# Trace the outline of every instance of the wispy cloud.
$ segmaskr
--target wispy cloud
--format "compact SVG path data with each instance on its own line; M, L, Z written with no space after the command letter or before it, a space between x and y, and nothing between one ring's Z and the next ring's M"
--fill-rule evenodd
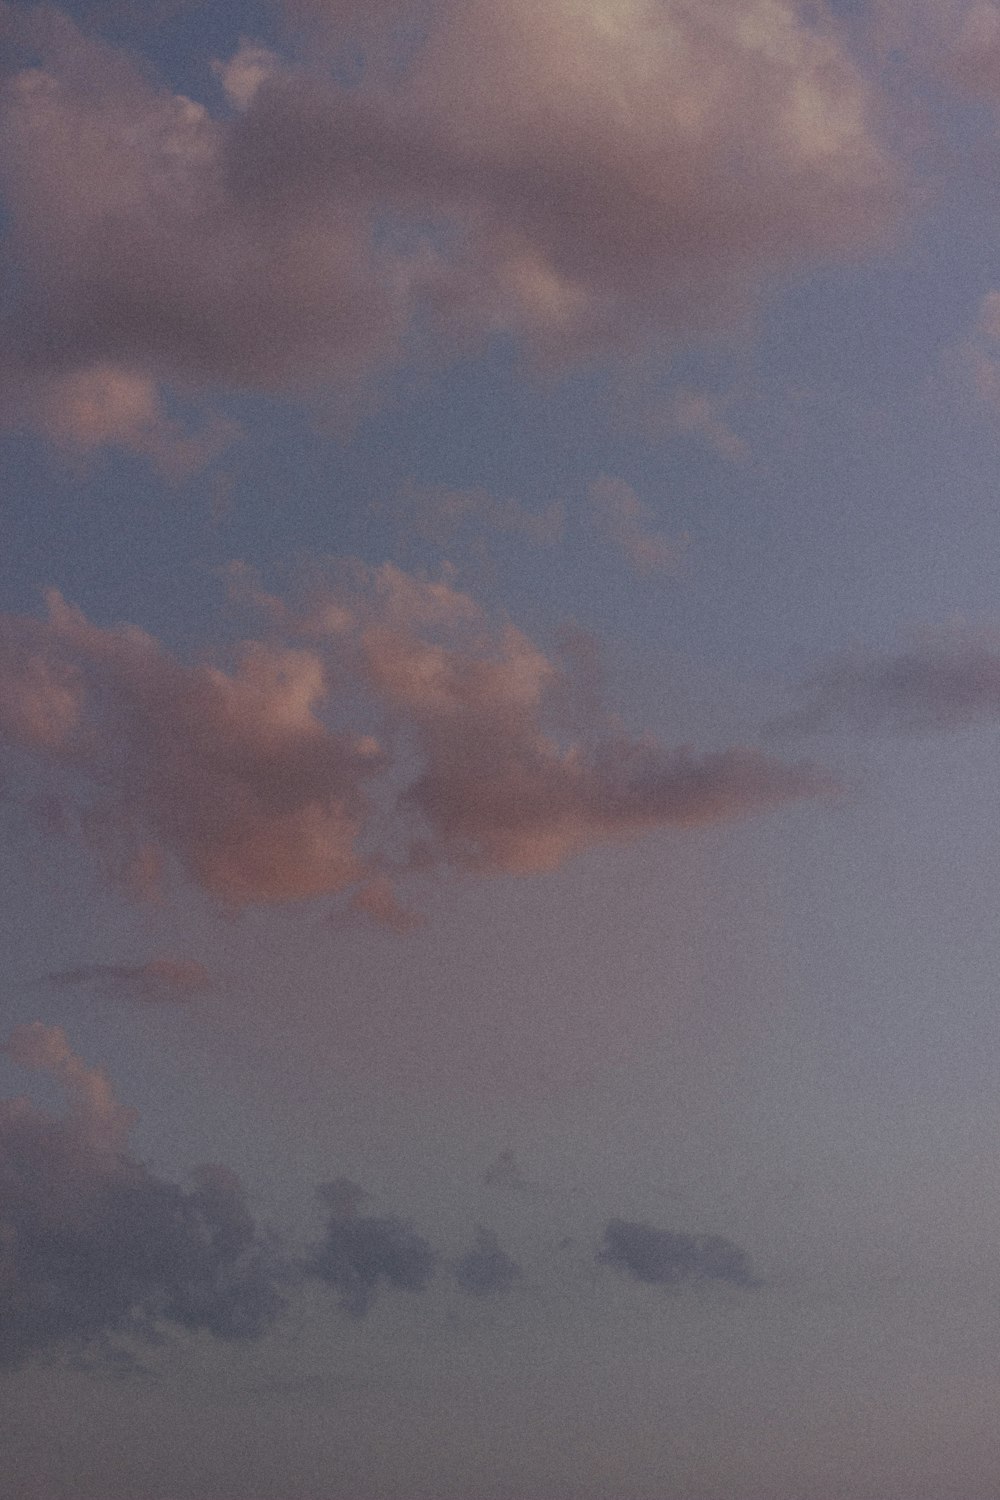
M1000 715L1000 651L992 641L954 634L925 638L898 652L855 650L840 655L817 672L799 689L797 705L770 726L775 734L807 734L849 729L865 733L920 733L956 729L996 720Z
M671 538L655 528L655 514L625 481L603 475L590 485L587 496L590 520L600 536L619 550L630 567L641 576L670 573L675 570L686 548L686 538Z
M146 1003L183 1003L211 989L214 984L209 971L197 961L166 958L157 958L138 964L93 964L47 974L43 981L61 987L84 987L115 1001Z

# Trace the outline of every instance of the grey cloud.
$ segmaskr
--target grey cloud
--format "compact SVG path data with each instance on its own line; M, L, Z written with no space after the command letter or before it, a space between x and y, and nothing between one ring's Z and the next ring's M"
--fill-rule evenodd
M412 1226L396 1216L358 1216L357 1210L366 1195L360 1187L343 1178L317 1188L317 1194L331 1209L322 1238L303 1264L303 1271L338 1292L340 1307L353 1317L363 1317L372 1307L381 1283L398 1290L423 1291L436 1267L438 1256Z
M868 733L915 733L957 729L1000 719L1000 652L985 642L961 638L922 642L897 653L856 650L841 655L806 682L798 694L798 705L770 725L773 734L808 734L847 729Z
M739 1287L753 1286L754 1281L747 1253L727 1238L714 1235L693 1235L663 1230L643 1222L612 1218L606 1225L603 1240L596 1257L599 1262L622 1271L643 1282L673 1288L688 1283L709 1280L726 1282Z
M64 1088L69 1106L66 1117L56 1119L18 1099L0 1101L0 1364L14 1367L39 1354L99 1348L123 1339L156 1340L170 1329L203 1330L224 1340L259 1339L285 1309L282 1269L260 1239L239 1178L221 1166L198 1168L190 1191L156 1176L127 1152L127 1133L135 1117L116 1104L105 1077L74 1056L61 1030L36 1025L18 1028L5 1050L15 1061L50 1072Z
M521 1266L500 1248L497 1237L491 1232L481 1227L477 1231L476 1243L454 1264L454 1277L461 1289L470 1295L482 1298L508 1292L522 1274Z
M102 996L116 1001L146 1003L172 1003L185 1002L211 989L213 984L212 977L204 966L196 961L161 958L138 964L93 964L47 974L44 978L46 982L61 987L89 987Z

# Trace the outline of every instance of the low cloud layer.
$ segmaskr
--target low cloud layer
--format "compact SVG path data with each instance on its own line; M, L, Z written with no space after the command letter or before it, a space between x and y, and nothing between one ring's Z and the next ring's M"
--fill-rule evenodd
M669 1288L706 1281L723 1281L739 1287L750 1287L754 1281L747 1253L727 1238L714 1235L693 1235L663 1230L643 1222L614 1218L608 1221L597 1257L600 1263L624 1272L639 1281Z
M366 1316L384 1292L424 1293L443 1265L460 1292L477 1299L503 1298L525 1277L525 1270L486 1227L478 1226L472 1245L448 1259L404 1218L365 1212L369 1194L350 1178L334 1178L315 1189L324 1212L322 1230L297 1254L258 1230L239 1178L222 1165L201 1166L188 1189L156 1175L134 1157L129 1142L138 1114L119 1103L106 1075L75 1054L63 1030L37 1022L18 1027L0 1051L14 1065L45 1074L57 1084L66 1103L62 1116L53 1116L21 1097L0 1100L0 1370L45 1357L125 1358L169 1334L202 1333L231 1343L260 1339L276 1326L305 1281L330 1290L341 1312L357 1320ZM596 1259L646 1282L670 1287L710 1279L744 1287L754 1284L746 1254L727 1239L667 1232L621 1219L611 1219Z
M49 1074L62 1088L68 1109L62 1118L51 1117L22 1098L0 1101L0 1364L14 1366L43 1353L99 1347L116 1338L154 1340L165 1330L203 1331L226 1340L257 1339L270 1329L285 1306L280 1276L260 1240L239 1179L222 1166L201 1167L190 1191L154 1175L128 1152L128 1137L136 1115L118 1104L106 1077L74 1055L62 1030L37 1023L17 1028L3 1050L14 1063Z
M332 4L288 7L314 35L284 58L250 40L215 69L227 103L215 110L157 84L142 65L85 32L55 7L8 7L4 24L25 62L0 87L0 182L10 223L4 253L16 294L4 320L2 390L10 419L30 422L68 446L126 445L180 468L216 437L182 432L166 410L163 383L183 392L229 389L297 392L351 386L411 355L417 324L437 352L512 334L543 361L590 356L738 317L775 271L873 247L899 212L901 175L879 139L871 90L831 27L785 0L631 0L611 10L585 0L533 1L444 0L432 7L400 5L397 20L416 42L403 60L385 55L395 33L387 18ZM349 53L361 38L368 62L347 87L314 60Z
M742 747L705 754L626 734L596 708L572 736L560 729L559 699L567 697L566 669L508 621L494 621L452 583L415 578L388 564L379 570L348 569L340 583L314 589L306 605L295 610L235 574L242 595L265 617L266 633L217 658L188 666L135 626L98 627L53 592L46 618L0 615L0 743L14 753L21 777L45 779L44 794L114 872L140 890L152 888L173 867L227 906L289 902L353 889L353 909L404 931L416 920L394 894L395 875L442 868L486 874L550 871L577 852L658 829L732 820L832 791L829 777L809 763L794 764Z

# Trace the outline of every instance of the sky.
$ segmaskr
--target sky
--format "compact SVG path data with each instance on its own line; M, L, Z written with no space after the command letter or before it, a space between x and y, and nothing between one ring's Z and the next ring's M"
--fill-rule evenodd
M19 1500L997 1500L1000 1386L1000 760L1000 5L972 0L131 0L0 1L0 882L0 1491Z

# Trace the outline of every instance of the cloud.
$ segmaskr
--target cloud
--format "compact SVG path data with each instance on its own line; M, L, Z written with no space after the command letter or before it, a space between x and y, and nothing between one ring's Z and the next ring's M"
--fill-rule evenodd
M197 961L159 958L140 964L92 964L45 975L46 982L61 987L89 986L102 996L117 1001L145 1003L170 1003L185 1002L212 988L213 982L208 970Z
M60 1117L36 1108L24 1097L0 1100L0 1368L16 1368L37 1357L128 1357L130 1348L180 1332L201 1332L232 1343L263 1338L287 1311L288 1295L305 1281L319 1281L337 1296L340 1308L354 1319L366 1316L383 1290L423 1292L441 1263L439 1254L404 1218L364 1213L368 1194L352 1179L336 1178L315 1189L326 1215L320 1236L295 1259L280 1255L259 1232L238 1176L221 1165L197 1167L189 1189L158 1176L133 1156L129 1140L138 1115L119 1103L105 1074L79 1058L62 1030L38 1022L18 1027L0 1051L15 1065L45 1073L59 1086L67 1106ZM647 1283L673 1287L709 1279L747 1288L756 1284L745 1252L722 1236L677 1234L621 1219L610 1219L596 1259ZM495 1234L479 1226L473 1245L449 1264L452 1277L463 1294L483 1299L506 1295L523 1276L522 1266L501 1248Z
M338 86L313 42L285 58L251 40L216 68L229 108L217 113L156 83L139 63L86 34L54 7L19 8L7 18L32 62L6 77L0 95L0 181L10 222L5 254L16 296L5 318L3 387L12 414L73 443L117 442L155 452L172 441L162 413L162 383L183 391L348 389L413 354L416 328L438 353L510 334L543 361L590 357L738 318L776 271L875 246L899 212L902 178L874 132L871 92L830 26L802 19L791 0L630 0L619 3L462 0L396 8L397 26L384 11L302 1L289 9L295 22L320 28L340 57L356 39L368 50L360 77Z
M340 1308L353 1317L364 1317L373 1304L381 1284L414 1293L423 1290L434 1273L438 1256L410 1224L398 1218L359 1215L357 1210L367 1195L358 1185L342 1178L317 1188L317 1194L330 1210L322 1238L303 1263L303 1271L339 1293Z
M500 1248L496 1235L479 1226L475 1245L456 1261L453 1268L454 1277L461 1289L469 1295L481 1298L508 1293L522 1274L521 1266Z
M599 534L619 550L633 570L641 576L667 573L675 569L685 549L686 539L671 539L652 528L654 513L638 497L624 480L603 476L591 483L587 495L590 517Z
M14 1366L43 1353L107 1348L109 1339L154 1340L170 1329L201 1330L226 1340L258 1339L274 1324L284 1308L280 1270L261 1244L239 1180L224 1167L199 1167L190 1191L154 1175L128 1153L128 1135L137 1115L117 1103L105 1075L77 1058L62 1030L35 1023L17 1028L3 1050L17 1064L49 1073L64 1091L68 1113L59 1120L17 1098L0 1101L0 1364Z
M426 858L470 871L526 874L555 869L569 856L601 843L629 839L658 827L687 827L736 818L802 798L822 796L831 791L830 778L810 765L786 766L752 749L733 749L699 756L686 748L668 749L651 738L633 738L599 721L586 739L561 742L548 715L561 683L559 668L524 633L509 625L456 646L419 637L415 632L374 625L361 632L367 673L376 692L413 735L422 767L401 799L423 822Z
M380 762L373 742L333 732L314 711L330 694L323 660L313 651L250 642L230 672L216 666L184 666L138 628L98 628L52 593L46 621L0 618L0 736L52 765L88 778L95 795L77 809L84 833L129 866L136 858L157 861L171 855L202 888L231 905L292 900L344 889L358 878L363 868L354 846L366 810L362 782Z
M16 370L5 391L0 370L0 396L6 399L8 419L19 420L44 434L68 455L80 455L112 445L146 456L166 478L179 481L212 461L241 434L237 423L210 416L192 433L167 415L155 381L147 374L137 374L121 364L99 361L91 365L38 377L25 370Z
M0 737L29 778L42 770L64 816L119 874L145 890L173 864L208 894L232 907L289 902L350 891L353 909L403 930L415 921L394 890L400 873L447 868L467 872L524 874L554 869L575 852L656 830L730 820L832 792L830 777L809 763L789 764L748 747L702 754L627 734L592 704L570 734L564 729L570 671L507 621L494 622L450 580L423 580L390 565L374 570L355 565L334 586L314 588L300 611L258 589L244 571L236 579L243 598L266 613L270 635L245 642L219 666L206 659L188 666L135 626L99 627L51 593L47 619L0 615Z
M1000 652L988 641L955 635L918 641L912 648L898 652L870 652L859 649L842 654L807 681L798 694L798 705L771 725L775 734L807 734L849 729L867 733L916 733L958 729L996 720L1000 715Z
M726 1238L714 1235L692 1235L662 1230L642 1222L611 1218L605 1228L603 1241L595 1256L599 1262L625 1272L638 1281L671 1288L708 1280L725 1282L741 1287L753 1286L754 1281L746 1252Z

